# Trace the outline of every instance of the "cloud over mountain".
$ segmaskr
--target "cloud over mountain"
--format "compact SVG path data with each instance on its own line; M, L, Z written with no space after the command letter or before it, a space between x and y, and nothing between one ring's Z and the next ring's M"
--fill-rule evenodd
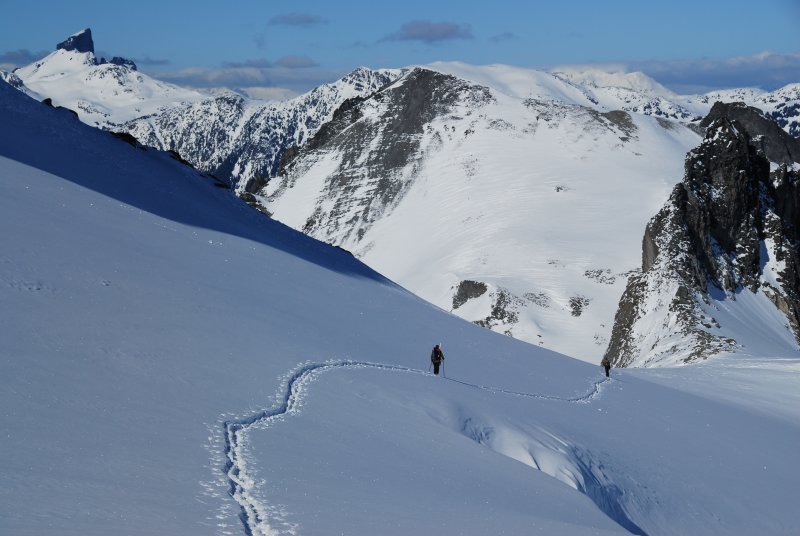
M48 51L33 52L27 49L18 49L5 52L0 55L0 68L10 70L14 68L28 64L41 58L49 53Z
M320 67L313 59L303 56L288 55L274 61L263 59L248 60L239 62L226 62L220 67L194 67L158 72L158 78L179 85L197 88L215 88L219 87L242 88L268 87L289 90L294 94L306 91L308 87L315 87L321 84L339 78L345 71Z
M759 87L766 90L774 90L787 84L796 82L800 71L800 52L778 53L766 51L752 55L720 59L705 58L681 60L668 60L634 63L629 66L634 70L640 70L667 86L680 93L701 93L721 88L744 87Z
M471 39L474 37L470 26L449 22L433 22L429 20L413 20L402 25L399 31L390 34L382 38L381 41L418 41L430 44L438 42L460 39Z

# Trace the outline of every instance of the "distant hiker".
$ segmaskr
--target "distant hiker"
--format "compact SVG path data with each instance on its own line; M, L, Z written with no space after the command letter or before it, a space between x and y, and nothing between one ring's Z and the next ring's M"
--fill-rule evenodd
M440 365L444 359L444 355L438 343L433 349L431 355L431 361L433 365L433 373L438 376Z
M606 377L609 377L609 372L611 367L611 363L608 357L604 357L601 362L601 365L605 370Z

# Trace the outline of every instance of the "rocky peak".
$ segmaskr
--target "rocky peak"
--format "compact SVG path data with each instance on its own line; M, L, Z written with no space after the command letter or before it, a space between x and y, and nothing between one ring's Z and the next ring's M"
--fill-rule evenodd
M135 71L138 70L136 65L134 61L129 59L117 56L115 56L108 60L107 63L126 67L131 70ZM100 63L106 63L103 59Z
M72 51L82 53L95 53L93 40L90 28L86 28L63 41L57 44L56 49L59 50ZM131 70L137 70L137 66L133 60L117 56L113 56L109 61L103 58L93 60L95 65L111 64L125 67Z
M611 340L606 355L619 366L639 365L680 355L680 361L691 361L736 348L736 341L720 334L720 324L713 318L714 301L736 301L737 294L744 291L764 294L785 315L796 339L800 333L800 256L797 246L800 223L800 176L789 163L794 162L794 139L754 108L742 104L724 105L717 103L705 121L706 135L702 143L687 155L684 179L674 189L667 203L648 224L644 232L642 274L631 278L620 303ZM774 159L781 165L771 173L769 161ZM775 272L765 275L768 263Z
M65 40L57 44L56 50L74 51L82 53L95 53L91 30L87 28L69 37Z
M494 99L488 88L471 84L453 76L422 68L414 68L370 96L346 99L333 114L332 119L318 130L313 139L298 150L289 150L281 163L282 175L259 192L268 201L267 210L316 162L329 154L336 154L338 163L326 179L324 203L318 206L302 228L303 232L322 240L333 241L335 237L344 236L342 243L347 247L358 246L369 228L398 204L416 179L424 151L423 143L438 145L442 141L432 135L430 140L425 138L426 127L437 118L446 116L461 106L465 112L482 106Z
M719 119L726 119L738 125L751 136L750 140L757 147L762 150L767 159L778 164L790 164L794 162L800 162L800 140L791 136L786 136L780 126L772 119L763 114L761 110L741 102L724 103L716 102L709 113L700 123L701 127L708 128Z

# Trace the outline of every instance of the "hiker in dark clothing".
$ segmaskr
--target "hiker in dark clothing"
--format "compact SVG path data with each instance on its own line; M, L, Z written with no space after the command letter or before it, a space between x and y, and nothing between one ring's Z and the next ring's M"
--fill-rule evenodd
M605 371L606 377L609 377L609 372L611 367L611 363L608 357L604 357L602 361L601 362L601 366L604 367Z
M444 355L438 343L433 349L431 355L431 361L433 365L433 373L438 376L440 365L444 359Z

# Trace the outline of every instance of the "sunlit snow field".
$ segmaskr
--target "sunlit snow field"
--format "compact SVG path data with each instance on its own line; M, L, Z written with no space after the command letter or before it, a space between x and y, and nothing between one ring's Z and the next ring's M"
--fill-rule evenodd
M795 490L800 473L795 454L800 441L799 366L796 360L717 359L699 367L613 372L606 381L599 367L486 331L428 304L347 255L256 214L207 178L155 151L144 151L79 123L69 113L45 107L0 82L0 427L1 534L440 534L794 534L800 526ZM428 373L430 347L441 341L447 358L441 378Z

